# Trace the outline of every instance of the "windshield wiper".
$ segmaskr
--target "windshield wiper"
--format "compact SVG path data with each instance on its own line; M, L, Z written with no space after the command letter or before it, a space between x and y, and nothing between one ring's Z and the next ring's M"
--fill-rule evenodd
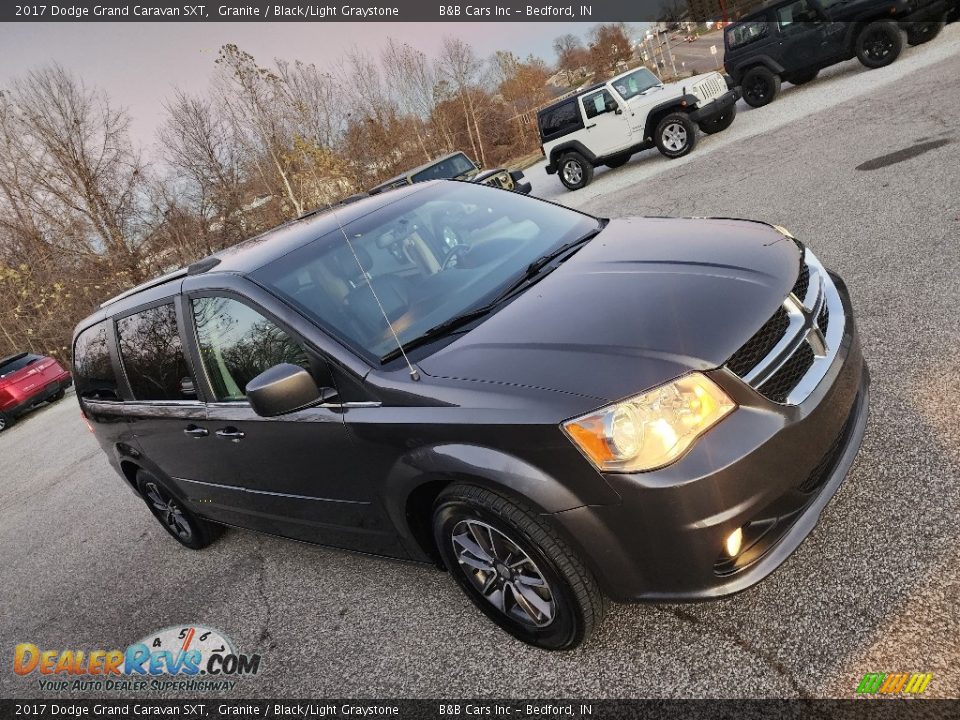
M403 344L402 348L405 352L447 335L477 319L490 313L506 300L548 274L544 269L562 256L569 254L596 236L607 224L608 220L601 220L600 226L575 240L564 244L530 263L519 277L489 303L457 315L429 329L419 336ZM381 362L388 362L402 355L399 347L381 357ZM549 269L555 269L556 265Z

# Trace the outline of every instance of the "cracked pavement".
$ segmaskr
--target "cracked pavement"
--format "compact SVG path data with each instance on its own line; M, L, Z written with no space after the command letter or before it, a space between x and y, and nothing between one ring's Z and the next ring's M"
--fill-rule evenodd
M7 659L0 676L3 697L38 696L35 680L15 677L9 664L14 644L27 641L49 648L116 648L170 625L199 622L221 630L244 652L263 655L261 675L243 680L230 696L498 697L851 697L863 672L933 672L926 696L957 697L960 686L960 418L956 399L960 390L960 249L960 56L960 23L886 70L868 72L845 65L761 110L745 110L727 133L706 139L690 157L672 164L655 155L641 156L619 170L599 173L595 183L579 193L556 194L559 200L605 215L656 214L746 216L786 225L849 284L873 377L871 417L863 447L849 476L804 545L769 579L737 596L697 605L615 605L592 640L572 653L545 654L515 642L484 619L445 575L429 567L386 561L229 529L209 550L195 554L174 544L115 475L80 421L74 397L30 414L0 438L0 617L0 650ZM933 143L925 152L868 171L855 168L896 151ZM531 170L535 191L546 192L553 179Z

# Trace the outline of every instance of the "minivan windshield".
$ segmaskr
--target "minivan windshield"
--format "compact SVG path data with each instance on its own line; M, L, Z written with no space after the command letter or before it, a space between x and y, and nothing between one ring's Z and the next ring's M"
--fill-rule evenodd
M406 195L344 226L349 243L338 229L253 272L253 279L272 290L370 361L380 362L396 353L397 344L384 318L384 312L403 346L431 336L431 332L495 301L530 275L539 271L551 254L597 232L603 226L597 218L508 191L475 184L447 181L425 186L422 190Z
M628 100L662 84L660 80L649 70L645 68L640 68L631 73L625 75L614 79L611 83L616 91L624 100Z

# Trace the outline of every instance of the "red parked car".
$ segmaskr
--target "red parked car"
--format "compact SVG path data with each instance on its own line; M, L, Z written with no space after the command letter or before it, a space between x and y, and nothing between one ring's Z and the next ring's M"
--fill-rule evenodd
M16 418L41 402L58 400L64 396L65 391L72 383L72 376L54 358L30 353L21 353L0 359L0 432L11 425Z

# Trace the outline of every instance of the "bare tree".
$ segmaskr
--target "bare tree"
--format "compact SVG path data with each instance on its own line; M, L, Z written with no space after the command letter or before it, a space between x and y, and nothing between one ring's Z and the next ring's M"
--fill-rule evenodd
M480 80L483 64L476 56L471 46L459 38L447 36L443 38L441 52L439 59L439 73L449 81L455 89L462 105L474 154L482 163L486 164L485 150L479 124L479 109L476 95L474 91L480 87Z

